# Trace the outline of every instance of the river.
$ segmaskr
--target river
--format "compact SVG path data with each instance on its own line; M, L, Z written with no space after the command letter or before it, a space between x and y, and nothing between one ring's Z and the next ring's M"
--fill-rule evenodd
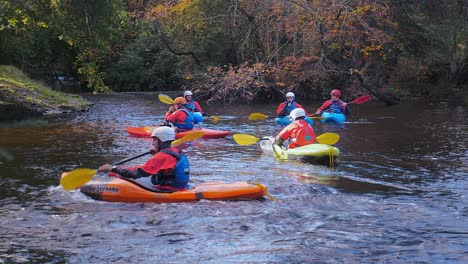
M13 124L3 124L0 128L0 263L13 263L231 263L468 263L468 150L468 109L444 104L406 104L390 107L373 101L360 105L351 105L352 115L343 126L314 123L315 133L334 132L342 136L336 145L342 152L334 168L295 161L280 161L263 155L258 144L238 146L232 138L203 140L187 143L183 147L191 162L191 185L207 181L252 181L264 183L278 202L269 199L250 201L203 201L192 203L165 204L143 203L112 203L93 200L77 191L67 192L58 186L60 173L77 167L94 168L146 151L151 145L151 140L129 137L123 127L159 124L168 106L157 101L156 93L126 93L100 96L86 95L95 105L90 112ZM204 104L205 112L222 117L218 124L204 122L205 127L254 135L259 137L277 134L280 129L271 118L259 121L248 121L247 116L254 112L262 112L272 116L277 104L224 106ZM310 111L319 107L298 101ZM143 163L145 157L128 164Z

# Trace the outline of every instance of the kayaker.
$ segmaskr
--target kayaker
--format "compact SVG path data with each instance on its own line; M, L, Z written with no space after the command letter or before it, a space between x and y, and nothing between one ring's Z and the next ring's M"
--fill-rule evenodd
M316 138L314 130L310 124L304 120L306 115L305 111L301 108L297 108L292 110L290 114L290 118L294 121L284 128L275 138L275 144L282 146L284 141L289 140L290 142L288 148L293 148L307 145L312 144L316 142Z
M281 118L289 115L292 110L297 108L304 109L300 104L295 101L295 94L291 92L287 92L289 93L286 93L286 101L281 103L280 103L277 109L277 116Z
M176 132L180 132L193 129L194 125L194 118L191 110L186 107L186 101L184 97L178 97L174 99L174 105L170 106L168 111L165 116L165 123L173 125L175 128Z
M346 103L339 99L341 95L341 91L337 89L335 89L330 92L331 99L326 101L316 112L315 114L318 115L325 111L328 111L332 113L342 113L346 115L348 115L351 113L349 108Z
M184 94L184 98L185 98L187 103L186 104L188 108L192 108L194 112L199 112L204 116L208 115L204 113L201 107L197 101L193 100L193 93L190 91L185 91Z
M103 165L98 168L99 171L107 173L112 172L124 178L130 178L135 179L145 177L151 177L151 183L155 185L159 189L169 191L173 191L186 190L189 179L189 164L185 155L183 155L179 149L175 147L171 147L171 143L175 140L175 133L173 129L169 127L162 126L157 128L152 132L151 136L153 140L153 148L152 150L155 154L142 165L132 167L114 166L107 164ZM174 157L174 153L181 155L186 158L183 165L182 163L182 172L179 171L180 168L175 167L180 165L182 159Z

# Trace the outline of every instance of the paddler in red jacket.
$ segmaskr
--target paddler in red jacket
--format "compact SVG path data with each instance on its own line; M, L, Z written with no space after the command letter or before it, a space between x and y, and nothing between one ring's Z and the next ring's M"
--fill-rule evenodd
M290 114L290 118L294 121L287 126L276 136L275 140L275 144L282 146L284 141L289 140L290 142L288 148L294 148L307 145L312 144L316 142L316 138L314 130L309 123L304 120L306 115L304 109L297 108L292 110Z
M329 111L332 113L342 113L348 115L351 113L349 108L346 103L339 99L341 95L341 91L336 89L335 89L330 92L331 99L326 101L325 102L316 112L317 113L314 114L319 115L324 111Z
M104 172L111 172L117 174L121 177L135 179L143 177L151 177L151 182L159 189L171 191L186 190L189 179L189 164L187 159L185 157L186 164L179 163L182 168L183 173L177 174L175 168L178 163L178 159L174 156L182 155L179 149L170 145L175 139L175 133L173 129L169 127L162 126L157 128L152 132L151 136L153 140L154 154L151 158L142 165L131 167L117 166L113 166L109 164L102 165L98 170ZM179 167L177 171L179 173Z
M187 104L186 99L182 97L178 97L174 99L173 105L169 109L165 116L165 124L170 124L176 127L176 131L179 132L193 129L194 125L194 118L191 110L184 106Z

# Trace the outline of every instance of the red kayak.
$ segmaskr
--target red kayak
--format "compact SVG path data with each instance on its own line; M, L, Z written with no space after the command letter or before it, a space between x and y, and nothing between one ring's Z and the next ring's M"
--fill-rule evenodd
M201 131L204 133L202 137L203 138L222 138L230 135L233 133L230 131L226 131L209 129L205 128L194 128L194 129L182 132L180 132L176 133L176 139L178 139L182 137L188 133L195 131ZM152 132L155 128L158 128L155 126L147 126L145 127L127 127L125 128L128 133L133 136L140 137L150 137Z

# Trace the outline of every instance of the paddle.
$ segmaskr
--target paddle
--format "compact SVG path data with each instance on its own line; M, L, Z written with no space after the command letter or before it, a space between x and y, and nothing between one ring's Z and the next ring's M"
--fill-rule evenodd
M240 145L250 145L255 143L259 141L260 140L268 140L268 138L258 138L254 136L246 134L234 134L233 137L236 143ZM338 142L338 141L340 137L337 133L326 132L316 137L317 142L320 144L332 145Z
M248 120L253 121L263 120L267 118L268 118L268 116L262 113L260 113L256 112L249 115ZM312 119L323 119L323 117L319 116L315 116L312 114L311 114L307 116Z
M161 102L169 105L173 105L174 104L174 100L170 97L164 94L160 94L159 93L158 98Z
M85 168L79 168L69 172L63 176L60 180L60 184L66 191L72 190L78 188L82 186L92 179L93 177L98 171L96 170ZM181 138L172 142L172 146L177 146L185 142L191 141L202 137L204 133L201 131L195 131L185 135ZM136 156L128 158L111 165L120 165L130 161L152 153L152 151L147 151Z
M163 103L170 105L174 104L174 100L170 97L167 95L163 94L159 94L158 97L159 100ZM212 116L206 113L203 113L204 116L206 116L210 117L212 121L216 123L220 121L220 117L218 116Z
M368 102L371 98L371 96L369 95L365 95L360 97L359 97L352 101L352 102L346 104L360 104Z
M171 145L173 146L177 146L181 144L186 142L195 140L201 138L204 134L204 132L202 131L193 131L195 132L190 132L185 135L181 138L174 141L173 141Z

